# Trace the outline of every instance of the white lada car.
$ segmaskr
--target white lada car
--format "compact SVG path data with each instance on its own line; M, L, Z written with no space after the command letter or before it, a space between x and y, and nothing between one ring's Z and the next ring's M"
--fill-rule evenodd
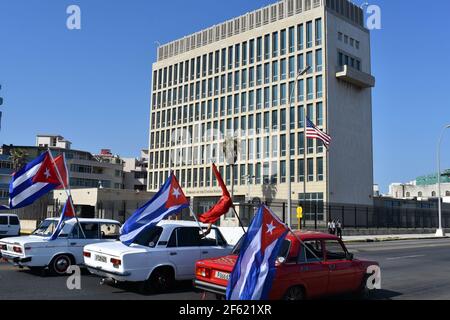
M171 288L175 280L189 280L195 278L195 265L198 260L226 255L232 251L232 247L228 245L218 228L214 227L208 233L204 233L208 226L201 223L204 232L200 231L198 223L187 221L174 221L164 220L148 232L144 233L131 245L127 246L120 242L102 243L89 245L84 248L84 258L85 264L90 272L104 278L104 280L111 280L115 282L131 282L140 283L140 291L166 291Z
M33 270L45 270L49 269L52 273L60 275L65 274L68 268L72 265L83 264L83 248L85 245L108 241L116 241L120 233L120 223L114 220L94 219L79 219L86 237L85 239L75 218L65 221L64 225L57 239L50 241L47 239L51 236L59 221L58 217L45 220L30 236L17 237L0 240L0 253L2 258L15 265L21 267L28 267Z

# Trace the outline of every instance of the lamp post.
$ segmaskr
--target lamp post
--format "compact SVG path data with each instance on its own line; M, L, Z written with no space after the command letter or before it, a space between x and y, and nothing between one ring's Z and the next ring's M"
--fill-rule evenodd
M292 97L295 92L295 88L300 77L307 73L311 68L311 66L307 66L306 68L299 72L297 76L292 89L289 96L289 108L287 111L287 123L286 128L287 126L286 143L287 154L286 167L286 172L288 183L288 202L287 206L288 208L287 212L288 226L291 227L291 212L292 208L291 199L292 193L291 170L291 149L290 140L291 128L290 109L292 106Z
M436 236L439 237L444 237L445 233L442 224L442 204L441 183L441 150L442 140L446 129L450 129L450 125L446 125L443 129L439 139L437 151L437 155L438 177L438 211L439 227L437 231L436 232Z

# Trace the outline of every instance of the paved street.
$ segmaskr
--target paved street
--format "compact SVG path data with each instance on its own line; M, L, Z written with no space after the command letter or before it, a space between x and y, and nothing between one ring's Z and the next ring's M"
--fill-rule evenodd
M448 274L450 263L450 239L443 240L420 240L348 244L349 248L357 258L365 258L379 261L382 269L382 285L383 289L374 295L373 299L450 299L450 278ZM10 299L156 299L194 300L201 298L200 294L194 292L189 282L180 283L172 293L161 295L140 295L133 286L114 287L107 285L99 285L99 279L83 272L82 281L82 290L69 291L66 287L66 277L42 277L27 270L19 270L5 263L0 263L0 300Z

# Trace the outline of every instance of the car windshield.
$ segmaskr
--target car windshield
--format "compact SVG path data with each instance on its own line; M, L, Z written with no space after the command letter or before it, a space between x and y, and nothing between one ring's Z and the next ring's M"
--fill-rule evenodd
M50 236L52 235L58 223L58 221L56 220L44 220L40 225L32 234L32 235L45 237Z
M278 253L277 259L278 258L286 258L287 254L288 255L290 247L290 241L285 239L282 244ZM232 254L237 255L239 255L241 246L242 246L243 240L245 237L244 235L238 242L233 249Z

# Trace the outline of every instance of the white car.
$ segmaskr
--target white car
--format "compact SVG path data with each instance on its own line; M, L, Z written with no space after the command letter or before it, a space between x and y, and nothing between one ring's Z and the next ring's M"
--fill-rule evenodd
M0 214L0 238L7 237L15 236L19 236L20 234L20 221L17 215L11 214Z
M190 280L195 278L195 265L198 260L228 255L232 250L232 246L229 246L218 228L213 227L208 234L203 234L208 226L204 224L200 224L204 231L200 231L199 225L195 222L185 221L173 221L165 220L158 223L156 227L143 234L131 245L127 246L120 242L102 243L89 245L84 248L84 257L85 265L91 273L101 276L106 280L112 280L116 282L136 282L141 284L141 291L153 290L159 292L169 290L176 280Z
M65 221L64 225L57 239L50 241L47 239L51 236L59 221L58 217L45 220L30 236L26 236L4 239L0 241L0 250L1 256L9 262L20 267L28 267L35 270L45 270L49 269L52 273L59 275L65 274L68 268L72 265L83 264L83 248L85 245L108 241L116 241L120 233L120 223L114 220L94 219L79 219L86 238L84 238L76 219L72 219Z

